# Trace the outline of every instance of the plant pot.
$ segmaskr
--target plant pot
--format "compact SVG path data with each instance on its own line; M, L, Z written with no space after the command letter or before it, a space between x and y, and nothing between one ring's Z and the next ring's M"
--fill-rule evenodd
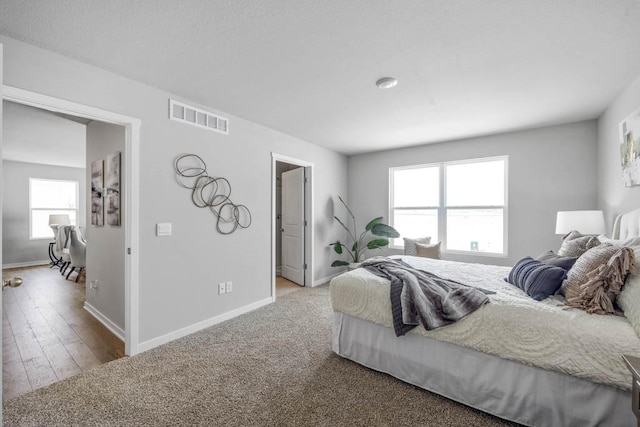
M362 262L356 262L352 263L349 263L348 268L349 270L353 270L360 267L361 263Z

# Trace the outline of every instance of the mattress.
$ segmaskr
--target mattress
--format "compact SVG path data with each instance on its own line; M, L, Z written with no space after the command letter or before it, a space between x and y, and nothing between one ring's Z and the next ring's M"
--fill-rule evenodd
M621 354L640 355L640 340L625 316L589 314L581 310L564 306L562 296L552 296L541 302L534 301L518 288L504 281L511 268L479 264L472 264L403 256L399 258L413 266L462 283L497 292L489 296L490 302L458 322L438 329L427 331L421 326L414 328L409 334L418 334L537 367L567 374L594 382L629 390L631 385L631 375L621 359ZM333 279L330 285L331 304L334 311L391 328L392 320L388 280L376 276L360 268L345 273Z

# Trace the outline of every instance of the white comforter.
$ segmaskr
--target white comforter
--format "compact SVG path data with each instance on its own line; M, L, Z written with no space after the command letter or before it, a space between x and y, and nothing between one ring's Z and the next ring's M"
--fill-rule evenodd
M411 332L547 369L561 372L595 382L627 389L631 387L631 376L621 359L622 354L640 355L640 340L626 318L622 316L588 314L578 309L564 307L562 297L554 296L540 302L534 301L518 288L504 281L511 268L487 265L463 263L405 256L401 258L415 267L433 272L439 276L497 292L489 296L490 302L457 323L430 331L418 326ZM393 328L388 280L376 276L360 268L335 277L330 284L331 303L334 311Z

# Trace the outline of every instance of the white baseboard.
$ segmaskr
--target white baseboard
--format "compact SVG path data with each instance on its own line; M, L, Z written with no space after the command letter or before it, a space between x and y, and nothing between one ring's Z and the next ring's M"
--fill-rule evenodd
M42 260L40 261L33 261L17 263L5 264L4 263L2 267L3 269L14 268L27 267L45 265L49 264L52 262L49 260Z
M335 277L343 273L345 271L339 271L329 276L315 280L313 282L312 287L318 286L326 283L330 281Z
M230 319L254 310L274 302L274 297L269 297L230 311L194 324L169 333L159 337L140 343L138 347L138 353L143 352L177 339L191 334Z
M280 266L276 266L276 275L281 275L282 273L282 267Z
M125 342L125 331L114 323L107 317L89 303L86 300L83 308L88 312L94 317L122 341Z

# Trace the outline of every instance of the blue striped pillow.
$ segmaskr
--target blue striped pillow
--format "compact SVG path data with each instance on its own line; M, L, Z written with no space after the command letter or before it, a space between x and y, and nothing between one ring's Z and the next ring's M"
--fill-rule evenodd
M560 287L563 281L566 277L566 270L556 266L544 264L530 257L526 257L516 263L505 280L521 289L535 300L540 301L555 293Z

